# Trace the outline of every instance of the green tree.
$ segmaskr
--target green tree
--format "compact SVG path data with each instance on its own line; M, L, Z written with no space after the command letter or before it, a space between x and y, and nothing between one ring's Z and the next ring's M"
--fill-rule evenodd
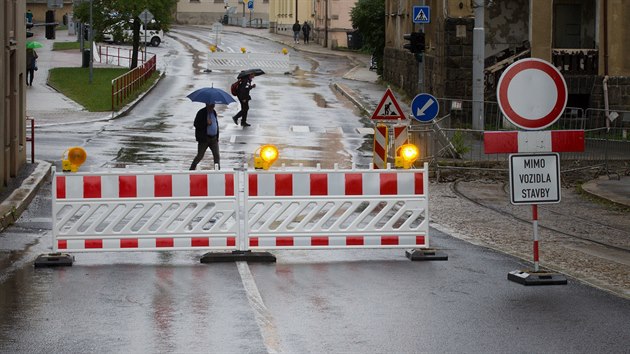
M130 68L134 68L137 66L138 52L140 45L140 26L141 22L138 16L144 9L148 9L154 16L155 20L160 23L163 30L166 31L170 28L173 13L177 4L177 0L92 0L93 14L94 33L99 35L109 26L120 21L124 21L131 24L131 28L133 32L132 41L133 48ZM82 23L89 23L89 1L85 1L75 8L75 15Z
M359 0L352 9L350 14L353 27L358 29L363 38L363 49L371 51L376 58L378 66L378 73L382 75L382 70L383 54L385 42L385 0Z

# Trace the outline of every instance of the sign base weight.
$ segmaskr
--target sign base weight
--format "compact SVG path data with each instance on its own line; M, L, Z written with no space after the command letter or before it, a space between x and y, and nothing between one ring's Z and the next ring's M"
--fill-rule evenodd
M514 271L509 272L507 276L508 280L527 286L532 285L567 285L567 280L565 276L561 274L542 271L537 272L533 271L514 270Z
M235 262L237 261L256 262L260 262L271 263L276 262L276 257L268 252L235 251L230 252L209 252L205 254L201 257L201 263Z
M413 261L447 261L448 257L445 253L436 251L437 250L430 248L425 249L415 249L406 251L406 257Z

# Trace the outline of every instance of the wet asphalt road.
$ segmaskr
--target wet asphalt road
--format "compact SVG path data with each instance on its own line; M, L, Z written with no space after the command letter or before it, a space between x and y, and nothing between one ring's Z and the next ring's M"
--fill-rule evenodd
M199 264L200 253L184 252L77 253L74 267L58 269L35 269L31 264L38 254L50 251L51 235L50 185L46 183L18 223L0 235L0 352L201 352L274 352L305 353L338 352L596 352L625 353L630 339L630 302L570 279L567 286L527 287L507 281L507 272L531 266L515 258L470 244L432 229L431 244L449 255L447 262L411 262L398 250L276 251L276 264ZM296 80L288 76L264 76L256 79L259 86L252 109L252 129L246 133L226 119L222 124L223 160L232 167L247 161L250 149L270 139L285 147L290 161L352 164L366 161L360 150L365 139L352 130L364 125L353 109L336 97L328 87L330 75L309 73L304 75L313 86L293 85L296 98L281 90L283 80ZM191 77L185 66L194 66L195 56L181 54L170 60L166 78L156 87L151 99L143 100L129 116L113 121L47 129L40 158L57 161L59 146L72 142L86 146L91 157L88 167L119 166L126 164L164 164L170 168L185 168L194 154L191 121L200 104L189 103L184 96L199 84L206 84L208 77ZM345 64L336 60L314 67L318 70L341 70ZM231 75L213 75L226 89ZM294 58L311 69L314 65L309 58ZM183 51L181 42L170 39L168 45ZM338 137L327 131L328 127L341 128ZM273 46L248 39L247 45ZM205 43L190 44L200 52ZM308 124L309 131L291 128ZM261 121L276 121L275 128ZM274 112L263 118L259 112Z

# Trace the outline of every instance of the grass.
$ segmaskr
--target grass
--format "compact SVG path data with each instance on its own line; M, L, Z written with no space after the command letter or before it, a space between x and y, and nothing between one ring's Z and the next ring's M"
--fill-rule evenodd
M100 112L111 111L111 94L112 90L111 85L111 80L127 72L127 68L93 68L93 79L91 85L89 82L89 68L56 68L49 71L49 85L81 105L90 112ZM140 93L145 91L157 80L159 73L156 72L141 88L137 94L129 98L128 101L135 99Z
M81 47L81 43L77 42L54 42L53 45L53 50L69 50L74 49L79 50Z

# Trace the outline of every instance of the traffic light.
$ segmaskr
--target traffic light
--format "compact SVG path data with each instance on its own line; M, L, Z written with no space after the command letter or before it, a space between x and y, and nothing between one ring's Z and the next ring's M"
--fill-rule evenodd
M424 52L425 48L425 34L422 32L413 32L409 34L404 34L403 38L410 42L403 45L403 48L409 50L410 52L415 54Z

